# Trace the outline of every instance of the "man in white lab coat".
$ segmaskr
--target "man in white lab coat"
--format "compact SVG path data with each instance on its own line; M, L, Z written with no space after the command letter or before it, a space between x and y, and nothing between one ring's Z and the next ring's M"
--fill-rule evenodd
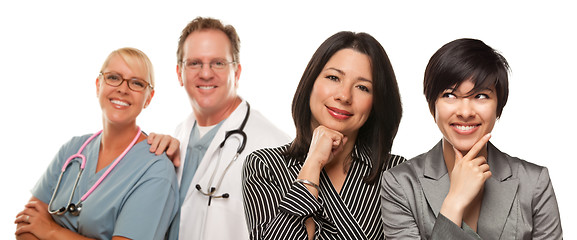
M239 59L239 49L240 41L234 27L230 25L224 25L217 19L198 17L188 24L181 33L177 54L177 72L180 85L187 91L193 112L177 127L174 137L180 141L180 165L177 169L180 186L181 211L179 217L173 224L170 231L170 239L248 239L248 232L244 212L241 179L242 166L246 156L257 149L278 146L289 142L290 138L266 119L258 112L252 109L236 92L242 68ZM242 150L239 156L234 156ZM230 136L225 140L226 134Z

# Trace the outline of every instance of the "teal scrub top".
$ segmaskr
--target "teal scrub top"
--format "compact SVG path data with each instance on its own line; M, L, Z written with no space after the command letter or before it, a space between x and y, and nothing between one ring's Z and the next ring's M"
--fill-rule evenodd
M157 156L149 151L150 145L145 141L141 141L133 146L126 155L83 203L81 212L79 216L74 216L67 212L61 216L53 215L53 219L61 225L86 237L101 239L110 239L114 236L121 236L132 239L163 239L169 226L174 219L179 209L179 203L178 186L174 166L165 154ZM32 191L33 196L48 204L58 181L62 166L69 157L78 152L81 146L91 135L87 135L79 137L74 137L67 143L63 145L49 166ZM71 202L76 204L79 200L107 170L108 166L96 173L96 168L101 139L100 135L90 142L82 152L86 157L86 166L81 176L75 193ZM60 186L52 205L53 210L66 206L79 170L79 165L77 163L70 164L63 176Z

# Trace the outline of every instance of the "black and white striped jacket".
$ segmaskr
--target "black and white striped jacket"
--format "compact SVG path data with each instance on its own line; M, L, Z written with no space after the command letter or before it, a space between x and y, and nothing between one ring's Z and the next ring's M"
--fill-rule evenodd
M251 239L307 239L307 233L303 222L312 215L316 225L315 239L384 239L383 229L380 210L379 183L370 185L363 182L363 177L369 174L372 165L368 156L359 152L356 147L352 155L354 159L340 194L333 187L325 171L320 172L320 190L318 199L313 196L303 184L293 184L303 164L295 159L286 158L283 154L288 149L289 143L280 147L258 150L248 155L243 168L243 193L245 212ZM392 155L386 170L406 160L400 156Z

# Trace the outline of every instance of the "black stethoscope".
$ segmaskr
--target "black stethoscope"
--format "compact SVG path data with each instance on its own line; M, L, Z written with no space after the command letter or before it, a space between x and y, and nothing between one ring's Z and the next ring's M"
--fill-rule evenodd
M246 124L250 114L250 106L247 101L247 112L240 127L234 130L226 131L224 140L220 143L219 148L219 157L208 184L210 187L208 192L203 191L201 185L196 183L196 189L204 195L209 197L208 205L210 206L212 198L230 198L230 193L224 193L220 195L215 195L215 192L220 186L224 177L232 164L236 161L244 149L246 145L247 137L246 133L244 132L244 128ZM226 167L216 185L217 186L212 186L212 183L216 174L216 172L219 168L219 165L221 161L222 148L223 148L228 138L234 134L237 134L241 136L241 141L233 158Z

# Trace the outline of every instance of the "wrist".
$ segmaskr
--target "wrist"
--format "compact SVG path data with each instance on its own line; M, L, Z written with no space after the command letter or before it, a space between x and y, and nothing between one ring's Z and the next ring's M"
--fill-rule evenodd
M52 227L48 233L47 235L47 239L58 239L58 236L62 236L61 230L59 226L52 226Z
M442 214L448 219L455 223L456 225L461 226L462 221L466 206L463 202L459 200L448 195L443 202L440 212Z
M326 156L319 156L318 153L309 153L305 159L303 167L311 168L312 169L319 170L319 171L323 168L326 163L328 159L328 157Z
M297 179L292 183L299 183L303 184L307 186L310 186L317 190L317 192L320 191L320 188L318 184L313 182L306 179Z

